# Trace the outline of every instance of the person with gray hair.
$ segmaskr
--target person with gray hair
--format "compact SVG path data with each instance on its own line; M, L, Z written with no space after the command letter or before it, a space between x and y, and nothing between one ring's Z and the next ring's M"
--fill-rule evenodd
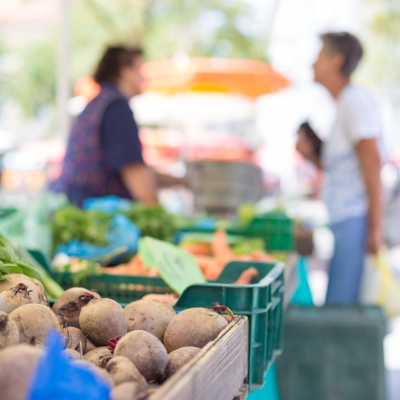
M364 88L351 82L351 76L363 55L363 49L359 40L352 34L345 32L327 33L322 35L323 46L314 65L314 80L326 88L336 102L337 115L328 140L323 144L321 156L317 155L310 141L304 136L297 142L297 150L325 172L325 191L324 196L330 219L330 226L335 239L334 254L330 263L329 280L326 300L326 304L353 304L358 302L359 290L365 255L369 253L375 254L383 243L383 237L381 223L381 188L380 175L381 161L378 146L378 142L382 135L381 126L377 103L372 95Z

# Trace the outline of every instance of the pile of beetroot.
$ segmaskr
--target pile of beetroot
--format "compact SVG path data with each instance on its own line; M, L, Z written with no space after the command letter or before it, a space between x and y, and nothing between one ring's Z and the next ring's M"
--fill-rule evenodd
M134 400L145 399L181 367L192 359L206 344L215 339L226 326L231 317L220 315L220 308L209 309L201 308L188 309L176 314L171 305L154 299L144 299L133 302L123 308L114 300L102 298L96 293L83 288L73 288L64 292L51 309L44 288L37 280L18 274L9 274L0 284L0 385L2 396L9 400L24 400L32 374L44 349L47 332L51 329L58 331L65 339L65 353L76 363L84 364L110 384L113 400Z

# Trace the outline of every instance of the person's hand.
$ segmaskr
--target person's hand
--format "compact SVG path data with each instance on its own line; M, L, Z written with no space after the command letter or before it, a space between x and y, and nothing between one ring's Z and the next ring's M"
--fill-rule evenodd
M382 246L384 242L382 229L378 228L372 228L368 230L366 245L368 253L372 254L376 254Z

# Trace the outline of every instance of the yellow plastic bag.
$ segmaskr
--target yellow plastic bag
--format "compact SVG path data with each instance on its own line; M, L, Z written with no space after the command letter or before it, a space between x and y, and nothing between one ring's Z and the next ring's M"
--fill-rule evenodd
M393 318L400 315L400 285L388 266L386 249L382 248L375 256L370 255L367 258L364 268L360 291L360 303L372 305L371 304L380 306L384 311L388 319Z

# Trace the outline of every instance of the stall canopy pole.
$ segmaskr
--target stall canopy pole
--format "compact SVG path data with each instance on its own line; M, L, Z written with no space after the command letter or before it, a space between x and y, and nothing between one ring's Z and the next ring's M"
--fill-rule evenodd
M60 29L59 36L58 57L57 84L57 106L59 125L60 135L63 139L67 139L69 132L70 118L67 109L67 102L70 97L70 70L69 66L70 50L70 0L59 0L60 18Z

